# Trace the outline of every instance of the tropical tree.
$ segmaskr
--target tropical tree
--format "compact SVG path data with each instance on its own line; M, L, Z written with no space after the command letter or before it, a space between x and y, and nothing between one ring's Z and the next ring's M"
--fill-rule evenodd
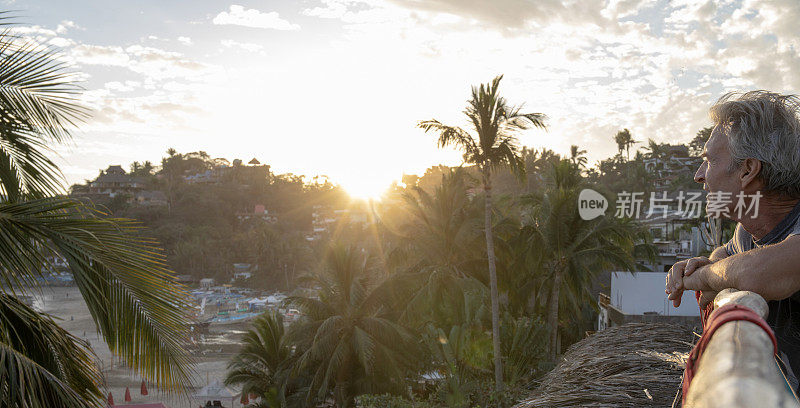
M644 148L648 153L645 155L650 158L655 158L660 159L666 154L665 150L664 145L657 142L651 138L648 141L648 145Z
M481 207L468 196L469 177L464 169L458 168L441 174L441 183L428 192L419 187L408 188L402 194L401 213L384 219L383 225L389 232L393 245L388 251L388 265L398 272L391 277L396 292L407 292L411 300L404 296L401 305L405 310L403 320L413 325L422 325L434 320L439 327L447 327L461 322L453 318L451 306L463 301L463 292L484 286L480 281L480 266L486 261L479 253L483 239L480 232L481 218Z
M585 168L587 161L586 155L587 151L580 149L578 145L570 145L570 161L576 166L582 169Z
M290 296L287 302L298 307L303 314L302 318L290 327L288 337L300 351L295 371L306 373L310 379L307 401L325 400L331 392L338 407L353 407L355 397L362 394L405 393L405 379L417 362L417 344L411 332L396 322L385 302L387 294L372 270L370 257L358 249L350 247L332 246L326 255L326 267L323 271L306 277L305 281L313 288L317 288L314 293Z
M689 145L690 155L694 157L698 157L702 154L705 144L710 137L714 127L705 127L698 131L695 137L690 141Z
M548 186L542 192L526 197L525 202L529 207L522 233L525 238L527 252L538 261L536 266L541 272L541 289L550 293L539 298L546 299L546 320L550 331L549 354L551 361L555 361L558 353L558 333L559 309L568 306L573 311L579 310L584 303L593 301L590 292L593 277L600 271L615 268L625 270L634 270L636 266L634 255L637 243L641 236L641 229L632 223L612 217L601 217L587 221L579 216L577 205L579 192L585 185L577 168L569 160L563 160L557 164L553 165L548 175Z
M631 134L629 130L626 128L616 133L614 139L617 145L620 156L623 150L626 152L626 157L629 161L630 157L630 148L633 144L640 143L633 139Z
M92 317L109 348L135 370L167 391L182 390L188 385L191 373L189 357L184 350L187 328L185 321L189 296L175 282L155 241L142 237L141 228L129 220L110 219L81 202L55 196L63 193L63 178L57 166L47 156L50 144L69 140L72 127L90 114L78 103L79 91L69 70L57 57L56 51L6 31L0 33L0 228L0 330L0 391L4 405L24 407L104 407L100 390L100 376L90 346L60 328L50 316L34 310L17 300L23 288L37 288L41 277L54 267L53 259L60 256L66 260Z
M228 364L228 371L225 381L225 385L235 385L241 387L242 394L253 394L261 398L261 406L277 408L287 405L287 391L291 392L291 370L293 361L291 349L285 338L283 316L275 312L268 312L258 317L253 323L252 327L242 338L243 345L239 351Z
M490 83L472 87L472 95L464 112L472 127L474 135L457 126L446 125L437 120L419 121L418 126L426 132L430 131L438 134L438 147L454 146L462 150L465 163L476 165L481 173L485 195L485 205L484 226L489 272L490 290L492 309L492 329L495 381L496 391L501 392L503 385L503 373L501 356L499 299L492 227L492 193L491 176L494 169L507 167L522 178L525 171L520 155L517 137L518 132L532 127L545 128L545 115L540 113L522 113L521 108L511 106L499 94L500 74Z

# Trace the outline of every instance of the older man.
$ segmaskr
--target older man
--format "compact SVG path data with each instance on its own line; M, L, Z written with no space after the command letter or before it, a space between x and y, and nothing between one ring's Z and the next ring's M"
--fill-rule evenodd
M710 193L707 210L713 205L738 223L732 239L723 246L716 248L708 258L698 257L676 263L667 274L666 291L675 306L679 306L683 290L700 290L703 294L701 304L711 302L718 291L727 288L753 291L764 297L769 303L768 323L775 332L781 357L793 388L797 389L797 376L800 372L800 130L800 98L761 91L740 94L727 94L711 108L711 117L716 125L704 149L704 161L693 178ZM739 195L751 210L748 214L736 207ZM731 197L727 203L714 203L712 197Z

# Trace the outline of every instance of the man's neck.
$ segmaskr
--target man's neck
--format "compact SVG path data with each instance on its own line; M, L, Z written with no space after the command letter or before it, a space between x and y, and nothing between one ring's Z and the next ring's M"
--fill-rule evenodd
M752 235L755 240L760 240L776 227L793 209L800 200L792 198L778 197L772 195L765 195L759 200L757 217L745 217L739 221L745 230Z

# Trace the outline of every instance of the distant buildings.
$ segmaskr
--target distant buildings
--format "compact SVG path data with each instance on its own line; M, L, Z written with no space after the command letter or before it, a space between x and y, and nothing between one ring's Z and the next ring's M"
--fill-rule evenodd
M257 159L253 158L245 166L240 158L233 161L233 166L223 165L219 165L205 171L189 175L184 175L183 178L188 184L218 184L225 180L232 179L237 179L241 181L254 180L268 180L270 176L270 165L261 164Z
M677 180L681 177L692 177L702 162L702 158L690 156L688 146L684 145L663 145L660 154L643 160L646 171L654 177L654 186L657 191L663 191L668 188Z
M239 280L246 280L251 278L254 272L258 270L258 265L254 265L249 263L233 263L233 277L232 281Z
M245 221L259 219L263 220L270 223L274 223L278 221L277 217L273 215L270 215L263 204L258 204L254 206L253 212L242 212L236 214L237 219L241 221Z
M365 226L369 219L366 210L356 208L340 209L333 210L328 206L318 205L314 205L312 215L312 232L306 235L306 241L313 241L318 240L339 226L343 225L354 226L352 225Z
M72 190L72 196L76 197L87 198L94 200L108 200L120 197L127 197L127 202L133 204L145 206L164 206L168 205L167 198L162 191L154 190L147 190L145 182L141 178L130 175L119 165L111 165L96 178L84 186L74 186Z
M688 326L696 325L699 309L693 292L685 292L680 308L674 308L664 293L665 274L676 262L694 257L712 249L711 243L706 241L702 230L705 226L705 221L701 216L705 207L705 192L690 181L703 159L690 156L687 145L661 145L661 151L653 157L644 159L645 170L653 177L655 190L649 197L641 197L641 214L636 218L650 231L657 254L655 263L640 258L639 262L652 271L624 272L607 272L600 283L608 292L599 294L598 330L630 322L655 321L667 321Z

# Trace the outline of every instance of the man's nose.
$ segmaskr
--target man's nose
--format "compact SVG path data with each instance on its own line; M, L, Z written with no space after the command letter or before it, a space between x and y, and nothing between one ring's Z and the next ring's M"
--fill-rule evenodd
M703 184L705 183L705 176L706 172L707 164L706 162L703 162L696 172L694 176L694 181L698 183Z

